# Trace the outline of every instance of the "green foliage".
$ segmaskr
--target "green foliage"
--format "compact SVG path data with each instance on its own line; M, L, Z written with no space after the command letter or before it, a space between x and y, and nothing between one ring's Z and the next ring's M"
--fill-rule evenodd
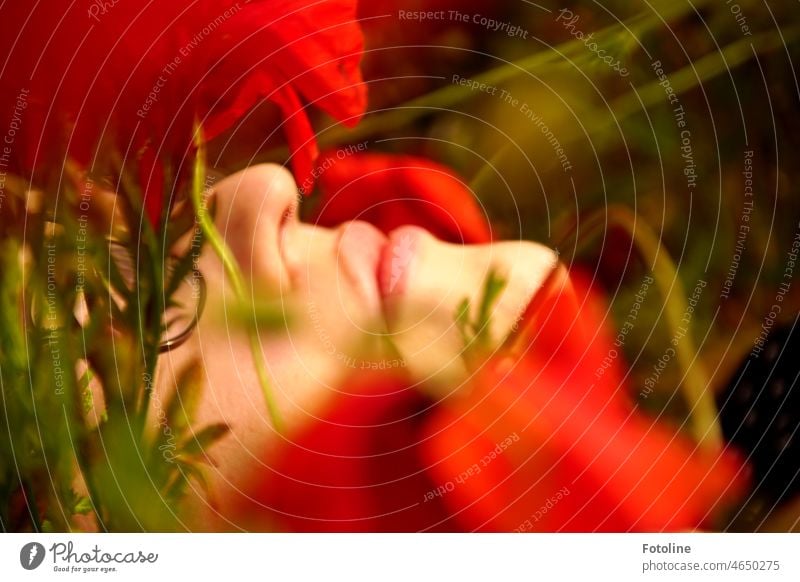
M493 346L491 331L491 323L492 309L508 282L491 267L484 281L481 297L475 313L470 299L465 297L459 304L454 315L455 324L464 342L463 358L468 362L472 361L474 358L483 356L489 353Z
M184 369L164 410L154 396L157 359L167 326L166 309L178 306L175 295L202 242L202 237L182 256L164 262L165 249L149 223L141 220L140 193L121 165L117 195L100 189L89 178L67 167L60 187L42 194L41 209L31 205L27 212L26 236L9 229L0 238L0 520L3 531L69 531L80 526L112 531L150 531L183 529L177 509L191 478L204 484L203 468L210 461L201 453L228 431L226 426L195 427L192 420L203 388L204 374L199 361ZM111 219L101 208L109 200L123 209ZM164 241L181 238L174 225L167 225ZM195 225L184 221L180 227L187 230ZM130 236L141 228L141 237Z

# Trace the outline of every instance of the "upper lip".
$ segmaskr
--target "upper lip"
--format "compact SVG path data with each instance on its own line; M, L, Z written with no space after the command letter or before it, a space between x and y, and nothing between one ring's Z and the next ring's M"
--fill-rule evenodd
M376 307L380 308L382 294L380 289L379 276L384 252L388 239L380 230L368 223L360 221L353 221L342 225L340 229L337 247L340 263L348 277L359 289L366 300L376 302Z

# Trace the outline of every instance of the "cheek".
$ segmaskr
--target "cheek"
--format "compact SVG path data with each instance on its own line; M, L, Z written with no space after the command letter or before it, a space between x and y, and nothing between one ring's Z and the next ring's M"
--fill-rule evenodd
M223 422L231 428L229 434L205 451L214 464L208 468L208 479L214 495L215 509L209 513L206 501L197 498L192 510L201 521L197 527L205 528L221 515L233 516L240 490L245 488L255 472L263 470L263 462L284 442L284 437L277 435L271 426L246 334L238 329L215 325L204 325L190 342L162 359L159 383L160 401L166 402L174 387L174 379L182 368L196 359L201 361L206 373L204 389L193 423L197 428ZM362 366L366 358L363 344L339 333L342 325L321 314L297 319L287 331L266 331L261 334L261 347L267 366L271 391L289 435L318 418L340 387L344 379Z
M385 332L385 326L379 310L366 301L358 286L352 284L330 263L316 269L297 288L292 305L292 324L289 334L297 352L294 357L306 363L312 356L314 365L325 372L326 376L335 378L347 374L374 356L380 350Z
M157 388L160 402L167 402L175 389L175 381L186 366L201 364L206 374L203 391L193 423L198 428L211 424L224 423L230 426L230 433L207 451L214 464L209 476L221 513L226 513L227 500L236 498L236 490L244 485L258 465L282 439L272 429L254 364L247 332L232 319L230 296L227 304L223 301L221 267L213 260L206 260L203 266L209 293L207 307L189 342L160 359ZM286 312L289 325L261 331L259 344L266 361L271 389L288 430L292 431L312 420L336 392L345 377L361 367L379 343L377 337L363 333L375 320L359 307L358 294L337 280L336 264L329 261L315 260L313 254L309 256L308 267L293 283L291 290L283 293L279 303ZM152 429L157 430L157 411L153 411ZM206 505L203 501L198 501L198 512Z

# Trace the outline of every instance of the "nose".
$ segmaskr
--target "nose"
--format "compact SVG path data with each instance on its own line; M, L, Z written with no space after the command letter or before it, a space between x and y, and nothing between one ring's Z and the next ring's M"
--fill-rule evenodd
M296 225L299 194L293 177L284 167L272 164L263 164L253 166L225 178L215 185L213 192L216 202L215 223L238 262L242 271L251 281L254 287L281 290L288 284L289 279L281 249L284 231Z

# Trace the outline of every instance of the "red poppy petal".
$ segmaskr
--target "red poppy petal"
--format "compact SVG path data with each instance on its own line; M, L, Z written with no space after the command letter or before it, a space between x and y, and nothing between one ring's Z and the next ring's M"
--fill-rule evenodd
M274 100L289 118L284 126L294 155L293 164L300 180L306 179L317 152L313 134L299 95L338 119L355 124L366 107L366 91L358 71L363 41L355 16L356 0L255 0L241 5L219 0L199 0L190 7L171 2L105 4L89 0L53 0L45 5L4 7L5 25L20 34L1 35L0 46L9 58L1 71L4 90L0 98L0 113L13 115L17 90L28 89L22 131L17 138L10 167L17 169L44 166L52 170L59 168L66 150L83 165L89 165L101 142L101 155L113 150L124 157L148 144L158 157L178 169L191 142L195 118L209 124L205 134L210 138L230 128L264 98Z
M287 16L277 21L273 29L274 46L285 46L288 54L281 54L278 64L286 77L307 99L334 117L351 125L358 123L366 107L366 88L363 83L359 66L363 49L363 37L357 22L355 0L329 0L325 2L302 0L286 0L282 2L265 3L253 7L253 16L258 18L260 11L271 13L276 9Z
M277 457L267 460L271 471L262 473L254 479L250 501L242 506L243 512L263 518L265 513L291 531L414 531L434 527L446 520L446 513L438 501L424 502L425 492L431 490L431 481L418 460L419 414L431 404L410 387L402 378L366 374L354 379L350 384L351 394L340 393L324 415L298 434L282 448Z
M718 505L737 499L745 489L747 475L739 458L731 452L718 453L698 450L686 437L640 412L626 394L618 358L599 374L600 364L611 348L600 322L602 313L590 293L565 275L556 271L528 316L540 326L538 331L529 326L530 345L490 364L465 396L456 396L441 405L437 417L429 424L425 452L440 485L478 464L477 471L444 498L469 528L500 530L576 531L681 530L708 525ZM497 447L512 437L514 442L506 447Z
M317 157L318 151L313 129L306 115L301 102L293 90L288 87L271 95L271 100L277 104L281 110L284 118L283 130L287 140L291 154L291 162L296 182L300 184L308 183L311 179L314 161Z
M708 525L717 507L742 495L746 476L741 463L733 453L716 454L700 451L684 437L642 415L633 408L622 409L612 404L600 409L572 387L561 388L560 381L539 369L523 367L510 379L484 376L470 398L470 405L444 407L429 427L426 456L440 485L478 464L477 472L443 499L470 529L560 531L661 531L690 529ZM560 491L567 491L556 507L546 507Z
M323 194L315 220L324 226L333 226L352 219L366 220L387 233L400 226L413 225L423 227L442 240L463 243L482 243L491 241L491 228L471 191L451 170L423 158L377 154L361 154L340 150L325 152L320 158L317 169Z

